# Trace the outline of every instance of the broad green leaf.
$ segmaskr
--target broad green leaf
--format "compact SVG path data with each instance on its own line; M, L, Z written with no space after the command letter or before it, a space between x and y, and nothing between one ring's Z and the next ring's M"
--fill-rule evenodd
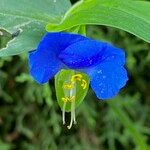
M86 1L81 1L72 7L66 14L64 18L60 24L48 24L46 28L48 32L49 31L59 31L68 29L78 25L92 24L103 25L114 27L124 30L137 36L148 42L150 42L150 2L141 1L125 0L84 0Z
M0 28L1 28L11 33L18 31L20 32L20 34L8 43L7 47L0 50L0 56L6 56L18 54L32 50L36 49L37 43L38 43L45 32L45 26L48 22L53 23L59 23L60 21L63 17L64 13L68 10L71 5L69 1L70 0L56 0L58 1L50 0L0 0Z
M11 34L7 32L4 30L0 29L0 49L6 46L7 42L11 40L12 38Z
M78 107L84 99L86 95L89 88L89 79L87 75L80 72L77 72L73 70L61 70L55 77L55 85L57 100L59 105L61 109L63 109L64 103L63 99L61 98L71 97L75 96L75 106ZM64 85L67 84L72 84L71 79L74 75L78 75L79 73L82 77L80 81L78 80L74 83L71 89L68 89L64 88ZM70 112L71 110L71 102L67 101L69 102L66 102L66 106L65 110L66 112ZM84 84L85 86L83 89ZM73 95L70 95L71 94Z

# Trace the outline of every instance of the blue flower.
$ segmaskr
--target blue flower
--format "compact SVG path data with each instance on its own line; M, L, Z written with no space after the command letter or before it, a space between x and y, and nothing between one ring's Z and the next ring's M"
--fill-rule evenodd
M111 98L116 95L119 91L126 83L128 79L126 69L124 68L125 62L125 54L123 50L115 47L107 43L94 40L88 38L77 34L73 34L61 32L55 32L51 33L46 33L40 42L36 50L32 52L30 52L29 57L29 63L30 73L32 76L38 83L43 84L47 82L62 69L72 69L80 71L86 73L90 78L90 84L99 99L107 99Z

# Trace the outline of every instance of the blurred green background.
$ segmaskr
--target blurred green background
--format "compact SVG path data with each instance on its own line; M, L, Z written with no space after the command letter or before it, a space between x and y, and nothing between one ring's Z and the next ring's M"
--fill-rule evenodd
M132 35L117 29L100 26L87 26L87 35L92 38L112 43L116 46L123 48L125 51L127 60L126 67L128 71L129 80L125 88L121 90L120 94L113 99L108 101L101 101L97 99L93 91L90 89L84 101L79 108L76 109L77 121L78 123L68 130L67 127L62 125L61 115L61 111L57 103L54 86L54 80L49 81L49 84L43 85L39 85L34 82L28 73L27 54L11 57L0 58L0 150L71 150L135 150L150 150L150 69L150 44L147 43ZM11 35L0 29L0 48L5 47L7 42L11 37ZM67 115L68 124L70 120L70 114Z

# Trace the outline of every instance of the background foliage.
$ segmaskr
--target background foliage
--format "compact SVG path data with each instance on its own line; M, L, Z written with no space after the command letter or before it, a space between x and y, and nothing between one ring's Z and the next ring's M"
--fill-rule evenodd
M50 81L49 84L42 86L35 83L28 74L27 61L27 54L23 54L19 56L0 58L0 150L49 150L61 149L68 150L70 149L75 150L91 149L98 150L130 150L134 149L145 150L150 150L150 120L149 116L150 112L150 72L149 74L150 66L150 45L142 40L132 35L120 30L108 27L100 26L88 26L87 31L88 36L95 39L111 42L116 45L125 49L127 58L127 68L129 72L129 81L127 85L116 98L110 101L99 101L92 90L89 91L84 101L76 111L78 124L74 126L69 130L64 126L62 125L61 112L56 100L54 85L54 80ZM1 30L2 33L0 37L0 48L4 47L7 40L11 38L11 35ZM67 120L70 120L70 114L67 115Z

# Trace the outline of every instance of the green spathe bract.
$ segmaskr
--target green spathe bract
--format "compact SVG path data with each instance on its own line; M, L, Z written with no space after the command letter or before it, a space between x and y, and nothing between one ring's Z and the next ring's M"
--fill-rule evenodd
M70 81L71 76L78 73L83 75L83 78L87 81L87 85L86 89L83 90L82 86L81 88L81 83L77 81L76 86L77 91L75 92L77 93L76 98L76 107L80 106L79 105L83 100L87 93L89 85L89 78L86 74L72 70L66 70L62 69L55 77L55 84L56 94L59 106L60 106L62 110L63 108L63 104L62 97L65 97L64 93L63 88L62 89L64 83L68 81L69 83ZM71 106L69 102L66 106L66 112L70 112L71 110Z
M70 124L68 127L68 129L70 129L73 123L73 121L75 125L76 123L75 109L81 104L85 97L88 91L89 87L89 77L85 74L77 71L71 70L64 70L64 69L57 73L57 74L55 77L55 85L57 100L60 107L62 111L62 120L64 125L66 123L65 116L65 112L71 112L71 119ZM77 76L77 79L78 80L73 80L76 82L72 82L72 77ZM68 85L72 87L66 88L64 86L64 85ZM79 79L78 77L79 75L80 77Z

